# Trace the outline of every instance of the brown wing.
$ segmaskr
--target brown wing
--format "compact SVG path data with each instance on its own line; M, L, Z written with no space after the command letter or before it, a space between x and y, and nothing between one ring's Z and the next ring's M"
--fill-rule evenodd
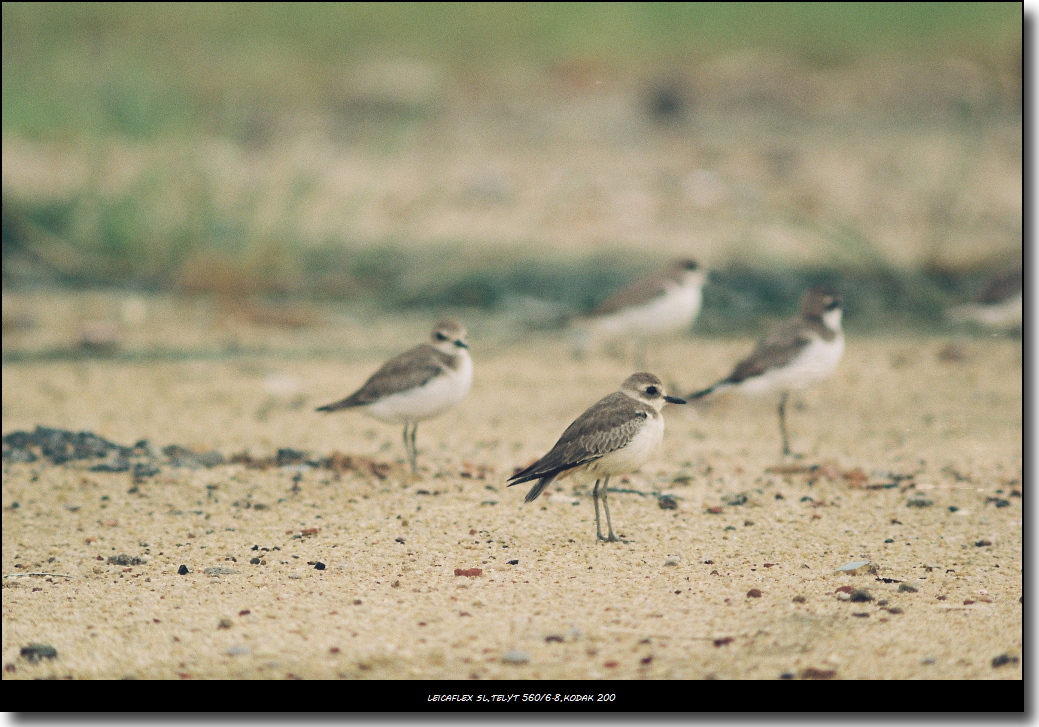
M737 364L732 372L722 383L738 383L752 377L761 375L770 369L788 364L799 355L812 339L802 320L794 319L786 323L758 342L750 354Z
M636 434L649 414L648 409L621 392L614 392L601 400L586 411L568 427L551 450L534 464L510 478L510 485L541 478L573 468L602 457L627 445Z
M401 354L387 362L370 377L360 389L343 400L318 408L318 411L335 411L340 409L370 404L382 398L398 392L422 386L435 376L441 373L448 365L448 357L429 344L423 344Z
M668 290L669 271L661 271L660 273L641 279L617 292L593 310L591 316L602 316L614 313L625 308L646 304L654 298L664 295Z

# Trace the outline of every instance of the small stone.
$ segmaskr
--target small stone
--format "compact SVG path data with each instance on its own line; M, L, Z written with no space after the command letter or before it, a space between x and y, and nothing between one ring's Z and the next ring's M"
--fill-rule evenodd
M249 562L254 565L259 565L261 561L259 557L252 557Z
M505 561L510 565L515 565L519 563L519 559L515 559L513 560Z
M806 597L802 595L798 595L793 597L792 601L796 603L805 603L806 601Z
M933 665L936 661L936 657L932 655L928 655L921 659L921 665Z
M748 598L762 598L762 593L758 588L754 588L749 590L746 594Z
M673 496L667 495L663 495L658 498L658 505L660 509L667 510L673 510L678 508L677 500Z
M851 575L870 574L876 574L879 570L879 566L875 563L868 561L853 561L845 564L837 568L836 571Z
M853 602L869 602L874 600L872 595L865 589L854 589L849 592L849 600Z
M664 566L671 567L678 566L680 561L679 556L667 556L664 562Z
M107 560L107 564L111 565L130 566L146 564L145 560L139 557L129 555L124 553L116 556L110 556Z
M998 668L1010 664L1016 664L1020 661L1018 657L1004 653L992 659L992 668Z
M186 565L181 565L177 571L179 575L185 575L189 573L189 571Z
M322 562L318 561L320 562L316 562L314 567L318 570L322 570L326 569L326 565Z
M983 539L978 541L973 544L977 547L985 547L993 545L992 541L987 540Z
M231 656L238 656L249 655L250 651L248 647L237 645L229 648L226 653Z
M218 621L218 629L228 629L232 627L234 623L229 619L225 618Z
M55 659L58 655L57 649L49 645L40 643L31 643L21 648L20 655L25 658L31 663L37 663L42 659Z
M511 650L502 655L502 661L506 663L519 665L528 663L530 658L527 652L515 650Z
M906 501L906 507L917 507L919 508L933 506L934 501L921 495L917 495Z
M236 574L238 571L234 569L221 566L214 566L212 567L208 567L204 569L204 574L209 576L218 575L225 575Z

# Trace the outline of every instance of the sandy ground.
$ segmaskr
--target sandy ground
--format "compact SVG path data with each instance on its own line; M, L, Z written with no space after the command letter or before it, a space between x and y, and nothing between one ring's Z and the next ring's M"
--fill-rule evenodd
M93 359L3 365L3 434L40 425L91 431L127 446L139 440L262 458L288 446L322 458L336 451L354 456L357 466L336 471L296 465L258 469L240 463L193 469L169 466L136 484L129 473L89 472L84 464L3 463L3 678L179 678L770 679L1021 679L1022 637L1022 400L1020 339L850 337L835 379L796 398L789 412L792 444L804 457L781 458L773 399L729 399L701 409L667 407L665 440L656 458L639 473L611 482L613 524L627 544L597 544L589 490L564 482L527 506L524 487L504 488L508 474L546 451L575 416L626 378L631 365L603 353L577 362L560 334L505 335L489 318L470 325L476 376L470 396L455 410L419 427L420 476L405 474L399 430L357 414L318 415L313 408L351 392L386 356L421 340L431 321L415 318L373 328L339 320L291 333L243 329L242 338L266 341L272 355L134 362ZM683 393L722 375L753 343L686 337L652 349L649 368ZM19 651L32 642L51 645L59 656L31 664ZM166 338L205 346L211 327ZM109 557L125 553L148 561L142 565L108 564ZM855 560L874 564L851 573L836 570ZM342 355L298 355L325 345ZM660 495L671 495L678 508L662 509ZM476 568L481 576L457 576L454 570Z

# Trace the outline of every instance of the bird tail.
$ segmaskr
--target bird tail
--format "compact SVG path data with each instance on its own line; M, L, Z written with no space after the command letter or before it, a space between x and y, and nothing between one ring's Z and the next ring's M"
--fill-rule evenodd
M542 491L554 480L556 475L554 474L540 478L530 490L525 497L524 502L528 503L538 498Z
M699 391L688 394L685 398L690 400L694 400L702 398L709 395L715 391L718 385L716 384L709 387Z
M338 410L352 407L358 405L358 402L354 401L352 396L348 398L326 405L317 408L316 411L323 412L333 412Z

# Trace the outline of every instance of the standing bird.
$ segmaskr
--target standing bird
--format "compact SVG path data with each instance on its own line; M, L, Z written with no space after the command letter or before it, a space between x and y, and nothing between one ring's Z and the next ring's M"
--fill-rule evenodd
M366 413L382 422L404 424L403 440L412 471L417 474L417 454L416 441L417 423L438 416L461 401L469 391L472 382L473 368L466 341L466 329L455 320L443 320L433 329L430 342L421 344L388 361L368 379L360 389L344 399L316 409L320 411L330 412L361 406Z
M804 388L831 375L843 354L844 338L841 326L843 304L841 296L829 285L822 284L811 287L802 297L799 316L790 319L757 343L750 355L740 361L726 378L707 388L689 395L689 399L698 399L717 392L737 390L753 394L780 391L778 412L783 454L790 455L785 418L786 403L791 391Z
M580 355L601 339L631 338L636 340L636 368L643 368L646 338L688 330L699 314L702 303L702 289L706 273L690 258L675 261L653 274L638 280L614 294L577 323L583 328L577 350Z
M651 373L634 373L622 383L619 390L603 398L589 408L568 427L550 451L534 463L511 477L508 486L538 480L526 495L525 502L534 501L551 482L574 476L580 485L594 480L593 499L595 505L597 538L611 543L619 540L613 531L607 500L607 486L611 475L634 472L649 458L661 442L664 430L664 421L660 412L666 402L685 404L685 400L667 395L660 379ZM606 513L609 537L604 537L601 531L599 508L600 498Z
M1021 328L1023 319L1023 269L1021 264L1016 264L1004 269L987 280L985 285L972 302L951 307L946 312L947 318L953 322L973 322L990 329L1010 331Z

